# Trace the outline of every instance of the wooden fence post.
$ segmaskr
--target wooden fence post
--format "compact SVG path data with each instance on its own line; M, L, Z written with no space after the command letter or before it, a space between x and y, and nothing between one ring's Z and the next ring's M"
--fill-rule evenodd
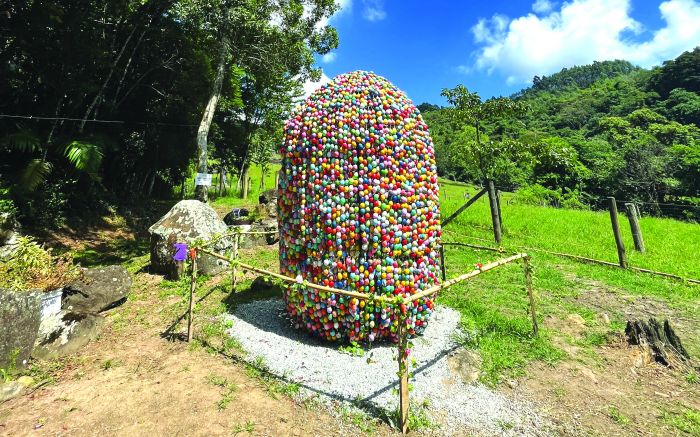
M399 307L398 326L398 333L399 341L398 345L399 383L399 393L400 401L399 405L400 421L400 427L402 434L408 433L409 401L408 372L408 361L406 352L408 331L405 325L406 318Z
M439 252L440 258L441 275L443 283L446 279L446 273L445 260L444 251L444 247L441 243Z
M280 172L283 170L280 170L275 173L275 188L279 188Z
M235 292L237 287L237 269L238 251L241 234L239 233L234 235L233 246L233 251L232 256L233 260L232 271L232 292Z
M633 203L625 203L625 207L631 230L635 247L636 250L643 253L645 252L645 248L642 231L639 222L639 214L635 204Z
M496 190L496 201L498 212L499 221L499 225L502 230L503 224L502 214L501 205L501 192L500 190Z
M619 263L620 267L627 268L628 266L624 244L621 233L619 224L617 207L616 205L616 201L614 197L609 197L609 208L611 223L616 243L618 255Z
M500 220L497 202L495 188L492 180L488 180L488 191L491 213L494 236L496 243L501 243L501 229Z
M195 249L191 263L192 272L191 273L190 296L189 303L188 316L187 339L188 342L191 342L193 333L192 331L193 317L194 298L196 286L197 274L197 250Z
M536 309L533 291L532 288L532 271L530 263L530 256L526 256L523 260L524 264L524 271L525 275L526 289L528 294L530 307L530 311L532 322L533 332L536 337L538 334L538 326L536 314Z

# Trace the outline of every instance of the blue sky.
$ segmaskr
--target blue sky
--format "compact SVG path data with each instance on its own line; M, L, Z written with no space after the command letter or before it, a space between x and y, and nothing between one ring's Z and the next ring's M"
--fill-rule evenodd
M373 71L385 77L405 91L415 103L427 102L443 104L440 89L462 83L484 97L510 94L528 85L534 75L547 75L569 66L587 64L595 60L626 59L645 68L656 65L700 44L700 0L512 0L469 1L465 0L337 0L343 8L329 22L339 31L340 47L317 61L324 71L324 80L345 72L361 69Z

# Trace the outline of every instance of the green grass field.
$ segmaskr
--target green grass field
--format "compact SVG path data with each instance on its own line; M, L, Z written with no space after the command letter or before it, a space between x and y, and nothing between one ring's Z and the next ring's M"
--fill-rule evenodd
M482 381L491 384L524 374L528 361L537 360L552 363L566 358L566 354L555 345L554 337L586 350L592 360L597 360L594 346L605 343L608 335L622 333L626 320L624 314L627 295L654 299L668 306L675 315L700 321L700 287L679 281L607 266L587 264L537 251L523 250L533 255L534 281L540 323L547 317L563 320L572 313L580 316L587 322L584 338L573 339L558 330L545 328L539 338L532 336L521 264L507 265L455 286L440 295L437 301L459 310L463 317L462 323L468 335L463 342L465 346L478 350L483 360ZM523 251L522 247L545 249L615 262L617 255L608 212L581 211L522 205L511 202L512 194L504 193L501 200L504 232L501 246L509 252ZM630 263L636 266L673 273L687 277L700 278L700 257L696 254L700 244L700 225L666 219L644 217L641 222L647 248L647 254L634 253L628 221L621 214L620 219ZM443 230L444 241L459 241L495 247L491 225L488 199L485 195ZM493 252L452 247L446 249L447 278L472 269L476 262L482 263L507 256ZM443 181L441 188L442 217L446 217L466 201L463 193L475 194L478 190L466 185ZM683 341L695 356L700 352L700 338L686 336ZM594 306L600 289L614 301L603 310ZM605 311L609 312L610 324L601 323L598 314Z
M503 193L501 201L503 228L502 245L506 248L524 247L542 249L587 257L617 263L617 251L608 212L563 209L517 204L513 202L513 194ZM671 273L689 278L700 279L700 225L668 219L643 216L640 222L646 247L644 254L635 251L628 220L624 214L618 214L629 263L633 266ZM488 198L484 196L443 229L445 241L457 241L494 244ZM447 217L465 202L464 193L475 194L477 189L460 184L442 180L440 188L442 216Z
M586 320L588 331L586 339L578 340L578 346L594 347L611 331L622 332L625 320L621 312L611 311L611 324L604 326L595 318L596 312L577 301L591 287L600 287L621 295L644 296L660 299L676 311L694 318L700 318L700 287L675 280L604 266L587 264L529 249L542 249L616 262L617 253L608 212L571 210L516 204L511 193L502 193L503 233L502 248L508 252L526 251L532 255L535 269L534 284L538 300L540 324L545 315L563 318L570 314L578 314ZM495 385L504 379L521 375L530 361L539 360L552 363L564 358L565 354L553 344L552 338L561 334L544 328L540 337L532 336L521 263L505 266L454 287L440 295L439 302L459 310L463 316L463 324L468 336L460 340L465 346L479 350L483 360L482 381ZM648 253L635 253L627 219L621 213L620 221L630 263L635 266L672 273L691 278L700 278L700 258L696 253L700 245L700 225L644 216L641 221ZM443 230L445 241L459 241L494 246L488 201L485 195ZM475 263L491 261L507 255L486 251L449 247L445 250L448 278L473 269ZM475 194L478 190L472 186L443 180L440 187L442 216L446 217L466 201L464 193ZM260 169L254 166L250 171L252 187L248 200L228 196L213 200L213 206L230 207L255 204L259 193ZM266 179L266 188L274 186L274 174L280 166L273 166ZM688 339L689 350L700 352L700 342L696 339Z

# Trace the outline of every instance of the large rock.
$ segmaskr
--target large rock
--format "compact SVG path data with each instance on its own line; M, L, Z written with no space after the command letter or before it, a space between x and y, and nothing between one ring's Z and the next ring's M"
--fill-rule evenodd
M0 213L0 258L10 255L13 251L18 239L20 235L20 227L13 214L7 213Z
M264 209L267 215L272 218L276 218L278 214L277 213L277 209L278 193L277 189L273 189L265 191L259 195L259 203Z
M151 268L152 272L164 274L174 278L178 278L177 267L173 255L172 241L182 242L190 244L197 240L208 240L227 232L228 228L224 222L219 218L215 210L209 205L196 200L183 200L178 203L156 223L148 229L151 235L150 242ZM204 255L198 258L198 270L203 273L212 275L220 272L227 267L227 263L211 256ZM223 251L232 248L232 242L230 238L222 238L211 248L216 251Z
M252 218L250 215L250 211L244 208L233 208L223 219L224 223L229 226L235 226L251 224L252 222Z
M41 327L32 356L41 359L49 359L72 354L76 352L98 336L101 331L104 320L102 316L91 314L78 314L66 311L52 316L42 322Z
M0 289L0 367L5 369L23 366L29 358L38 332L41 319L41 290L35 290L24 292L19 292Z
M279 237L277 221L268 219L261 222L250 225L244 225L239 227L243 233L240 238L240 248L250 248L260 246L266 246L274 244L279 241ZM254 232L271 232L266 234L258 234Z
M66 285L63 294L62 308L76 314L96 314L119 305L127 299L132 284L132 280L127 270L123 267L115 265L105 267L85 269L81 278Z

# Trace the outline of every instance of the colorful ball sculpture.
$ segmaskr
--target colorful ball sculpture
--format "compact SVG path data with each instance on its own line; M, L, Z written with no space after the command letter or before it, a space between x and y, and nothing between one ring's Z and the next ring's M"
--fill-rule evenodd
M298 327L327 340L355 341L397 338L398 311L405 311L408 334L422 333L434 308L431 298L417 300L407 307L398 302L395 296L407 297L437 284L439 275L438 244L441 236L437 176L433 145L427 126L418 110L405 94L385 79L369 72L357 71L341 75L315 92L295 110L285 127L285 140L281 148L282 168L279 189L280 260L281 273L297 278L299 284L292 284L284 291L287 310ZM388 297L386 302L363 300L313 289L304 285L304 281L335 288Z

